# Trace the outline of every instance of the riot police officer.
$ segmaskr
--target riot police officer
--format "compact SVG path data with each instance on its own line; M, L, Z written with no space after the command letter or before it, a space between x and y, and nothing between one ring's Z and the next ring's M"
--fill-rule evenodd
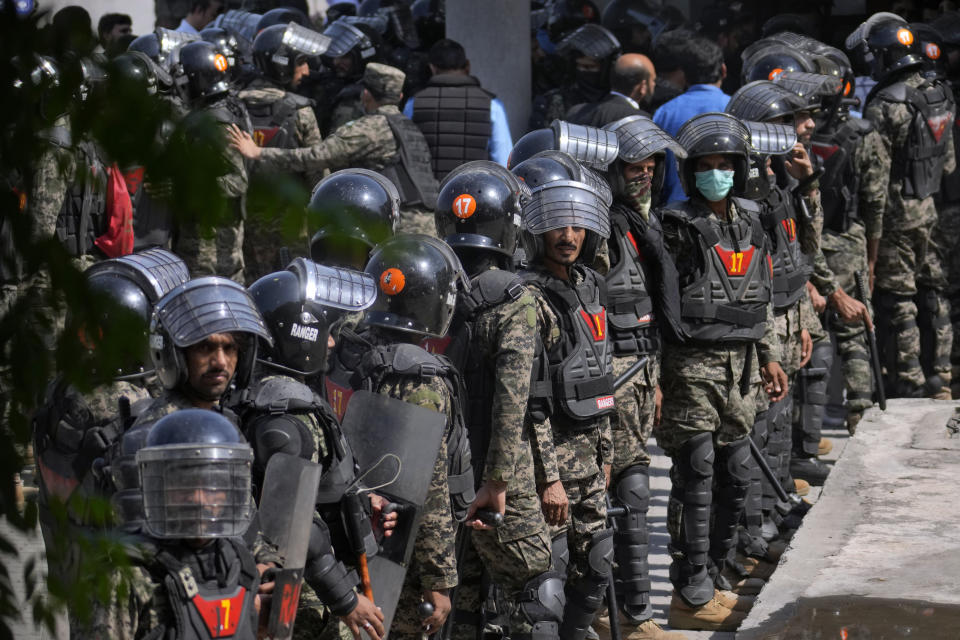
M755 412L755 384L759 382L756 355L767 393L774 402L786 396L788 381L780 365L780 347L773 328L772 276L768 261L770 245L759 215L759 206L735 196L745 191L749 170L750 132L740 120L726 114L710 113L694 117L679 130L678 141L689 156L681 162L680 175L690 201L678 202L663 211L664 241L678 268L684 342L664 344L661 382L666 402L656 440L672 458L671 478L673 485L667 511L673 561L669 572L674 591L668 622L672 628L735 630L745 616L714 599L715 587L708 571L708 561L722 569L736 541L737 529L750 479L746 462L750 454L747 439ZM716 510L712 510L714 479L717 484Z

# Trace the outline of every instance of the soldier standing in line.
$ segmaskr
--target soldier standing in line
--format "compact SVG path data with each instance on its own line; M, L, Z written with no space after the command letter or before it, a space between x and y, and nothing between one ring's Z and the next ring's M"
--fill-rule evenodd
M223 199L223 207L214 223L213 237L208 237L194 222L181 220L173 250L184 259L194 276L214 275L228 278L241 284L244 280L244 263L242 251L248 177L243 157L228 145L222 149L216 148L222 159L217 187ZM211 132L205 128L211 115L221 129L239 126L246 131L251 130L248 115L235 113L230 107L228 65L227 59L210 42L198 41L184 45L179 51L180 63L185 79L186 99L191 110L184 123L189 144L212 142Z
M879 82L867 96L863 116L873 123L892 161L883 231L879 243L874 282L874 300L878 310L880 340L887 366L887 388L896 396L950 398L951 369L948 356L952 343L952 331L949 320L949 304L943 294L946 283L930 234L937 218L933 196L939 191L943 177L954 171L956 166L952 136L956 108L949 87L939 80L929 80L921 74L923 59L916 39L905 20L892 13L875 13L847 37L846 48L857 52L870 64L871 76ZM920 362L921 338L918 323L925 320L936 346L930 374L926 376Z
M480 590L483 569L507 597L510 637L519 639L556 640L563 614L563 585L561 577L551 571L551 543L536 489L531 442L535 437L532 424L524 420L536 361L540 352L534 299L513 269L519 229L523 186L512 173L492 161L478 160L456 167L442 182L435 215L438 235L454 249L470 279L470 293L460 292L447 347L443 351L461 371L469 395L465 416L477 480L477 495L467 515L467 523L478 507L505 515L495 532L484 526L473 529L463 543L471 545L458 569L461 577L456 599L454 637L466 640L477 636L477 625L469 619L481 611L487 595Z
M354 167L361 167L382 173L396 185L402 197L402 204L400 229L405 232L433 235L435 231L431 208L436 199L437 183L433 173L429 148L420 130L397 109L405 76L399 69L378 63L369 63L364 73L362 99L366 115L343 125L318 145L295 150L265 149L258 146L249 135L237 129L232 132L233 145L246 157L268 162L278 171L307 172Z
M558 179L536 188L524 208L523 246L530 266L522 275L536 302L538 325L545 351L551 386L548 401L552 442L539 442L536 454L538 487L554 544L554 568L566 576L566 604L559 634L563 640L583 640L602 602L613 557L613 531L607 527L605 496L613 456L609 415L614 409L612 377L612 351L607 334L605 287L601 276L581 263L592 263L602 242L610 235L607 206L594 189L585 183Z
M667 623L678 629L735 630L746 616L717 599L715 583L707 568L710 562L722 571L735 542L750 480L748 435L755 416L755 391L760 373L771 401L783 400L788 390L787 378L780 366L780 346L774 330L772 303L772 265L769 252L770 242L760 220L758 204L735 196L746 189L751 146L749 129L737 119L726 114L710 113L694 117L679 130L678 141L688 155L679 168L683 184L691 199L663 210L664 241L678 268L682 326L686 339L681 343L666 342L663 349L661 383L665 400L656 440L672 458L668 524L672 562L669 575L675 588Z
M253 61L260 75L238 92L250 115L255 140L261 147L277 149L282 160L282 151L319 145L322 140L312 107L314 102L293 92L309 73L309 59L320 55L327 45L320 34L292 23L268 27L259 33L253 44ZM286 221L279 214L289 210L275 205L265 210L252 207L248 212L243 250L247 281L251 282L280 266L278 256L280 249L290 243L285 240L284 231L296 230L299 241L294 248L294 255L303 255L306 242L306 221L302 216L296 221ZM305 198L306 194L322 177L321 172L284 175L283 171L274 171L271 161L256 162L252 168L252 178L276 190L285 180L292 181Z

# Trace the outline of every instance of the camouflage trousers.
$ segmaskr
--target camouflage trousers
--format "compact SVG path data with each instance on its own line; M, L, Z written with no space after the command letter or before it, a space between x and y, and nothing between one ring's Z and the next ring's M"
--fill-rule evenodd
M287 264L281 264L280 253L283 248L288 249L291 258L308 256L308 241L306 229L306 216L303 217L300 231L293 237L285 234L278 223L265 219L262 214L258 215L251 211L245 221L242 247L244 263L244 273L247 285L251 284L262 276L285 268Z
M219 276L244 284L244 259L242 250L244 239L244 223L239 219L235 224L228 226L220 226L215 229L212 237L204 236L196 226L182 226L174 243L173 251L186 262L192 277Z
M433 211L426 208L405 207L400 210L400 220L397 233L410 234L423 234L435 237L437 236L434 213Z
M841 369L844 379L846 405L849 412L861 414L872 406L873 384L869 353L864 329L861 323L849 324L838 321L831 323L830 328L835 340L837 353L841 360ZM862 224L854 222L845 233L840 234L828 231L823 234L821 241L822 250L829 267L836 277L838 285L852 296L855 290L855 273L868 273L865 230ZM875 316L869 298L867 304L873 318Z
M480 613L485 610L501 619L509 619L510 634L529 634L532 628L520 609L517 597L524 589L528 581L550 570L552 565L550 537L542 513L538 495L515 494L507 496L504 522L498 529L487 531L470 530L464 538L465 547L462 557L462 562L458 563L459 583L456 593L455 613L457 622L454 627L452 637L458 640L475 640L478 636L478 628L484 621ZM491 611L485 587L492 583L504 597L496 599L494 606L504 609Z
M611 478L615 479L624 470L635 465L649 466L651 459L647 450L647 442L652 432L655 413L655 391L659 377L659 363L655 355L651 355L649 362L615 393L616 413L611 418L613 445L613 461ZM614 357L613 362L613 374L616 379L638 360L638 355L628 357Z
M949 304L943 294L946 282L931 234L931 226L922 226L914 229L900 230L885 230L879 246L874 297L883 338L880 345L888 368L888 379L895 373L897 384L909 388L923 385L926 378L921 364L922 334L925 339L929 373L939 375L945 385L949 385L951 374L949 358L953 335L949 319Z
M934 237L942 267L946 273L947 284L945 294L951 304L951 321L953 333L953 339L950 357L953 370L960 374L960 203L952 203L938 206L939 218ZM953 375L952 379L960 382L960 375Z
M569 502L567 521L562 525L549 527L550 537L554 540L565 536L569 555L569 564L567 568L567 583L576 581L589 573L589 553L592 537L607 528L606 519L605 478L602 470L592 476L578 479L561 479Z

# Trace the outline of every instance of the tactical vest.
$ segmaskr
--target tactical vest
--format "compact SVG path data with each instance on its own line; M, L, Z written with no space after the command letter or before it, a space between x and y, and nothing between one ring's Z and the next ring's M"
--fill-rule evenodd
M943 202L949 204L960 202L960 170L955 170L954 172L944 175L941 187L940 196ZM956 157L960 157L960 113L955 112L955 117L953 127L953 143ZM954 105L957 106L957 96L954 94Z
M813 136L811 150L816 167L824 169L818 181L824 217L824 228L837 233L845 233L854 222L859 220L858 209L859 202L860 174L855 162L856 152L864 137L875 128L869 120L847 117L838 127L826 133L816 132Z
M643 262L644 258L632 228L620 205L616 205L610 210L611 232L611 268L605 277L607 292L607 319L609 324L610 338L615 356L625 356L657 353L660 348L660 338L652 300L647 287L647 276Z
M443 74L433 76L426 87L415 95L412 119L423 134L431 151L433 171L437 180L441 180L452 170L465 162L489 159L488 146L492 135L491 104L494 95L480 87L478 80L471 76L456 74Z
M441 378L448 387L453 404L452 408L453 422L446 441L448 457L448 482L452 509L457 519L462 519L475 496L470 444L463 413L462 401L466 394L458 372L449 359L442 355L430 353L418 346L409 344L392 344L388 345L371 345L364 354L355 373L360 388L375 392L387 376L398 375L423 380L435 377Z
M78 167L78 173L69 186L56 222L56 236L72 256L77 257L95 252L94 240L105 232L107 168L101 159L98 149L92 141L83 140L75 146L75 154Z
M295 149L300 146L297 138L296 117L297 111L301 108L312 107L314 102L309 99L287 91L282 98L271 103L258 102L252 103L247 101L246 105L253 128L253 137L259 146L269 148Z
M340 501L345 491L357 475L353 454L340 428L339 423L330 406L309 387L293 378L285 376L271 376L259 380L241 392L239 401L232 407L239 417L242 431L250 443L255 443L253 428L258 420L268 416L281 416L291 414L312 414L322 430L322 437L329 448L329 459L320 461L323 467L317 498L317 504L332 504ZM314 451L301 451L301 457L309 459ZM312 446L312 433L309 440Z
M909 135L906 143L893 151L891 181L903 184L902 193L904 198L923 199L938 192L943 176L947 142L945 135L953 124L956 110L951 93L947 85L939 81L926 81L918 88L910 87L901 81L876 90L876 97L889 102L908 104L912 113Z
M413 122L400 113L385 115L396 142L398 157L396 162L379 171L392 181L398 188L401 198L401 203L403 207L422 206L431 209L435 207L438 194L438 183L433 173L430 150L423 135Z
M458 293L456 309L447 337L442 339L426 339L420 344L427 351L444 355L452 362L463 378L464 387L468 390L465 416L477 485L481 480L485 456L489 446L495 384L495 373L491 365L492 354L479 352L474 343L475 323L483 313L500 305L519 299L524 293L523 280L515 273L499 269L489 269L471 279L470 291ZM551 392L537 333L537 355L531 371L530 390L530 398L549 397Z
M606 293L604 280L591 269L575 265L584 279L579 285L574 286L547 273L526 271L521 274L527 284L540 290L559 319L561 337L555 346L546 352L553 392L552 425L574 431L595 427L597 418L612 412L614 408L612 364L613 349L607 334Z
M772 263L764 230L759 217L759 207L751 201L735 198L741 214L733 223L723 224L702 215L702 210L690 202L674 203L677 208L664 210L663 217L679 227L687 229L697 241L700 268L693 274L681 274L681 285L681 323L688 339L699 342L734 342L759 340L763 336L767 317L766 308L771 299L772 281Z
M812 264L801 252L798 240L798 217L791 193L773 184L769 193L762 201L766 206L761 216L762 224L773 241L772 256L773 273L772 286L774 306L775 311L783 311L793 306L805 292L807 282L813 271Z
M41 500L45 505L51 496L65 502L77 494L88 498L103 494L105 487L102 482L93 472L94 461L103 458L110 447L133 422L138 411L151 400L148 396L131 406L128 398L117 398L117 412L110 420L95 420L83 395L67 383L61 376L47 386L43 403L33 418L34 451L41 480Z
M155 562L149 569L151 574L165 586L176 632L173 636L179 640L207 640L230 637L236 640L257 639L258 615L255 603L260 577L253 555L244 545L240 538L218 538L194 553L185 546L177 548L179 558L169 550L162 549L155 555ZM203 574L197 558L198 554L216 554L216 558L203 558L204 565L227 572L224 578L201 579Z

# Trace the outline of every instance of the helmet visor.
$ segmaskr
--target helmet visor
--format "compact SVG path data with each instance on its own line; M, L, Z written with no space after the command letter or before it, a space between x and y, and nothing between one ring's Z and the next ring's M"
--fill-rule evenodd
M529 201L524 207L524 226L531 234L540 235L551 230L570 226L589 230L604 238L609 237L610 227L608 209L595 189L584 183L573 181L554 181L534 190Z
M182 348L195 344L214 334L240 332L258 336L273 345L272 337L266 327L249 293L240 285L224 278L214 277L202 277L188 282L176 288L157 303L154 315L166 330L175 346Z

